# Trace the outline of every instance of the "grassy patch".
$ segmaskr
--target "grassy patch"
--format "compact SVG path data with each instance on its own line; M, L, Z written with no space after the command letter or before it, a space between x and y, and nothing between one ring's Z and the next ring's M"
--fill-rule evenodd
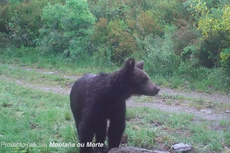
M22 81L27 81L25 82L36 84L50 86L55 86L60 85L58 86L64 87L71 83L76 81L65 77L64 75L46 74L41 73L34 70L28 70L20 68L10 66L6 65L0 65L0 75L7 77L11 78L9 79L14 79Z
M221 120L220 123L221 126L226 127L230 127L230 121Z
M75 127L73 122L70 118L71 114L69 106L69 100L67 96L57 95L52 93L48 93L21 87L17 85L3 81L0 81L0 114L1 118L0 123L0 136L1 142L10 143L14 143L18 142L28 144L36 143L38 145L43 146L43 147L26 147L28 146L20 147L1 147L1 151L6 152L15 151L24 152L66 152L76 150L76 148L64 148L44 147L45 145L49 145L50 142L69 142L76 143L75 131Z
M193 116L189 114L181 113L168 113L157 110L145 108L137 108L133 109L129 109L127 114L139 114L137 115L130 115L134 118L129 118L127 125L126 131L125 133L128 140L128 145L134 145L132 146L142 147L150 149L156 149L154 148L170 150L170 148L173 144L181 142L191 144L194 148L193 152L209 152L213 151L216 152L220 152L223 150L223 146L228 143L229 139L229 133L226 131L219 131L211 130L208 125L204 122L195 124L193 121Z
M135 96L132 98L135 102L144 103L162 103L162 102L168 105L177 105L186 106L197 109L198 110L207 108L208 109L213 109L217 112L223 112L230 109L230 104L226 103L221 103L214 101L210 101L204 100L200 98L185 97L180 95L174 95L162 94L164 95L159 95L155 97L145 96Z
M16 48L12 48L4 49L1 53L0 58L0 62L2 63L19 65L20 66L27 66L35 68L41 68L49 70L57 70L61 71L66 74L81 75L85 74L86 73L97 73L101 71L109 72L114 70L117 69L116 65L111 65L99 64L98 66L97 62L100 60L96 59L93 59L89 57L88 60L83 61L83 60L74 61L65 57L57 55L46 55L42 54L35 48L29 48L23 47L18 49Z
M38 147L2 147L0 151L7 152L11 151L20 152L73 152L79 149L75 147L71 148L57 147L58 148L49 147L49 142L55 142L60 143L65 142L76 143L77 139L75 135L76 131L69 105L69 100L68 96L59 95L40 91L22 87L18 85L0 80L0 113L1 117L0 124L0 136L1 142L10 143L16 142L27 143L34 143L48 146ZM178 142L185 142L193 145L196 153L202 150L207 152L212 151L219 152L223 150L223 146L229 143L229 133L226 131L217 131L209 129L207 125L203 124L194 124L193 119L193 115L181 113L170 113L148 108L128 108L127 113L127 125L122 142L123 145L127 145L151 149L156 148L166 150L170 149L171 145ZM221 126L226 126L230 123L226 121L221 121Z

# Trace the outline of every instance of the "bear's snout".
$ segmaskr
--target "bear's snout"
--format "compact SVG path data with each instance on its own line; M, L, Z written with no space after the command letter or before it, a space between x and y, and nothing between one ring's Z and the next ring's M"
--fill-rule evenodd
M159 92L161 89L158 87L156 87L156 91Z
M156 96L161 89L157 86L155 88L156 94Z
M160 87L159 87L153 83L151 82L141 90L145 93L142 94L149 96L153 96L157 95L160 90Z
M149 92L150 93L146 95L153 96L157 95L160 90L161 89L157 86L152 87L154 88Z

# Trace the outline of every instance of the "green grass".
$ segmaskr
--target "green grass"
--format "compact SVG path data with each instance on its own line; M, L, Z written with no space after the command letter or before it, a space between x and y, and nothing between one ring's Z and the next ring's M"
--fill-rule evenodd
M198 98L186 97L179 95L174 95L162 94L164 95L159 95L155 97L143 96L135 96L132 98L135 102L144 103L148 102L149 103L160 103L162 102L168 105L177 105L186 106L197 109L197 110L204 109L213 109L217 112L223 112L230 109L230 104L228 103L220 103L216 101L208 101Z
M10 77L8 78L12 79L29 82L35 84L43 85L48 86L55 86L60 85L58 86L64 87L68 85L75 81L75 80L70 79L65 77L64 73L59 76L54 74L43 74L38 72L34 70L28 70L20 68L10 66L3 64L5 65L0 65L0 72L1 76Z
M230 121L221 120L220 123L220 125L223 127L227 127L225 128L230 127Z
M181 142L187 143L193 145L194 150L191 152L210 152L212 151L217 152L221 152L223 149L223 145L229 144L229 132L225 131L226 130L220 131L212 130L209 128L210 124L205 122L197 123L193 123L193 115L189 114L181 113L168 113L153 109L145 108L135 108L128 110L128 121L126 131L125 133L128 138L128 144L133 146L142 147L150 149L154 149L156 148L160 149L165 148L169 149L173 144ZM137 113L139 115L133 115Z
M96 59L94 60L89 57L88 56L89 59L84 61L84 60L75 61L61 56L62 55L46 55L42 54L35 48L29 48L23 47L18 49L16 48L0 49L0 61L1 63L12 64L20 66L28 66L34 68L42 68L48 70L58 70L63 72L66 74L78 75L82 75L85 73L97 73L101 71L102 71L110 72L118 68L114 65L100 64L96 63L100 60Z
M49 145L50 142L76 142L75 132L75 128L71 115L68 96L57 95L57 94L43 92L22 87L15 84L0 80L0 114L1 118L0 123L0 138L1 142L10 143L18 142L27 144L30 143L44 144ZM21 151L25 150L31 152L63 152L73 151L77 148L61 148L39 147L33 147L29 148L25 147L15 147L11 148L7 147L1 147L1 151L5 152L9 152L13 150L17 150Z
M0 123L0 138L1 142L10 143L16 142L27 143L34 143L42 145L49 145L50 142L55 142L60 143L65 142L78 143L75 135L76 131L72 115L69 106L69 100L68 95L59 95L48 92L44 92L28 88L22 87L13 83L2 80L0 82L0 114L1 118ZM127 138L127 141L123 140L123 144L127 144L131 146L142 147L150 149L156 148L161 149L169 149L174 143L181 142L192 144L195 149L194 152L199 152L201 149L207 152L212 151L219 152L223 149L223 145L229 144L229 132L225 131L216 131L210 129L208 124L204 123L194 124L193 119L193 115L182 113L170 113L148 108L128 108L127 113L127 127L124 134ZM6 152L14 151L19 152L73 152L79 149L75 147L71 148L57 147L59 148L49 147L1 147L1 151ZM221 121L221 125L226 126L230 123L226 121Z

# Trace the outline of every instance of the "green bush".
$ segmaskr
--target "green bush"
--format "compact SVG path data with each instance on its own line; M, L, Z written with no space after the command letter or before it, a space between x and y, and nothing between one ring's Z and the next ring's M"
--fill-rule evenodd
M7 33L1 32L0 33L0 48L5 48L11 46L11 42L9 36L10 35L5 34Z
M11 43L11 45L13 45L17 47L24 46L31 46L35 47L35 40L39 35L38 29L42 28L41 16L43 8L49 1L53 4L54 4L58 2L62 2L62 3L66 0L39 0L23 1L13 0L15 1L10 1L10 3L6 3L2 5L0 5L0 12L1 16L0 21L0 31L5 33L8 34L8 38Z
M229 29L230 13L230 1L214 1L210 0L206 1L196 0L187 0L184 4L185 8L190 12L197 28L201 34L198 38L198 42L196 45L199 61L199 63L207 67L212 67L216 66L229 67L230 65L230 52L226 52L230 45Z
M0 16L1 14L0 23L0 32L5 32L6 34L7 30L7 25L12 17L13 15L13 13L11 5L6 5L4 2L1 6L0 4Z
M95 24L94 33L91 40L94 45L94 54L96 54L104 52L103 54L107 56L111 56L112 57L107 57L107 59L111 59L112 62L119 63L119 64L123 63L124 59L126 58L138 50L134 36L129 32L128 27L125 21L121 20L111 21L108 23L107 19L103 18L99 18L101 19ZM109 50L110 54L105 53ZM103 59L103 57L100 58Z
M139 43L144 41L148 41L149 37L162 36L164 35L164 29L167 24L164 23L175 23L178 19L183 18L187 15L182 5L183 0L163 1L157 1L145 0L141 1L135 0L128 0L124 1L120 0L89 0L90 9L92 13L97 17L97 21L94 27L94 34L91 40L93 45L92 49L97 55L97 53L109 50L111 51L111 58L112 62L118 63L122 63L125 58L137 52L145 50L143 47L144 43ZM171 49L173 53L173 48Z
M77 0L79 1L71 0L67 0L65 5L59 4L51 5L49 4L43 9L42 20L44 24L42 29L39 30L40 34L40 38L38 40L38 46L41 51L44 52L53 54L60 53L68 57L76 59L81 58L87 50L87 47L89 47L89 39L92 33L92 28L90 27L94 24L95 20L94 16L89 12L87 1L83 0Z
M141 58L145 61L147 69L151 74L158 75L169 76L173 75L177 73L180 62L179 56L175 54L173 49L174 45L172 41L172 38L175 28L176 27L170 26L165 30L165 35L162 37L157 36L155 37L151 34L146 36L143 42L139 40L139 45L143 46L143 51L142 56ZM138 54L134 56L136 56L141 57Z

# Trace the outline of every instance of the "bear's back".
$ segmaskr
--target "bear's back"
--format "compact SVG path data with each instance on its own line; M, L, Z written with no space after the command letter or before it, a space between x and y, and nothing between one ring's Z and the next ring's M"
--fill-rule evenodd
M85 95L86 97L87 84L97 75L93 74L85 74L85 75L77 80L74 84L71 90L70 95L70 102L71 108L75 113L76 111L77 116L80 117L81 115L80 116L83 107L84 107L86 98Z

